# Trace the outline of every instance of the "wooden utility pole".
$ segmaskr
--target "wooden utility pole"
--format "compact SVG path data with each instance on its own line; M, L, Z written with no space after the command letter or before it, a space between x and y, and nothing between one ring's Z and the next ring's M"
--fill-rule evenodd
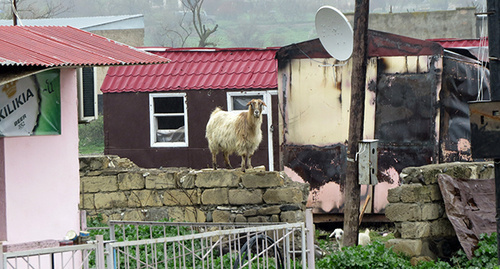
M16 26L18 25L17 18L17 0L11 0L12 2L12 9L13 21L13 25Z
M500 4L498 0L487 0L488 29L488 42L490 78L491 101L500 101L500 13ZM495 175L495 186L496 208L496 222L497 238L498 264L500 264L500 154L494 159Z
M350 113L348 143L347 154L347 166L345 190L344 227L344 246L350 246L357 245L359 228L360 194L360 187L358 179L359 170L356 155L358 151L358 143L362 138L363 132L364 112L365 88L367 61L368 26L369 0L356 0L355 4L354 25L354 43L352 63L351 94Z

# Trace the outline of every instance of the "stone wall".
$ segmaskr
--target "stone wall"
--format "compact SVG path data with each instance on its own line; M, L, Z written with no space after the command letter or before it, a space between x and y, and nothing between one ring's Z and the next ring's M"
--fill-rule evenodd
M494 167L492 163L454 163L436 164L419 167L411 167L404 169L400 175L403 183L400 187L389 190L388 197L389 203L386 208L386 217L395 223L396 231L396 239L388 240L387 247L393 246L395 250L403 252L416 259L441 258L445 259L451 255L454 248L460 247L453 227L446 215L444 203L438 183L437 178L439 174L446 174L455 178L470 179L487 179L494 178Z
M309 188L308 184L294 182L281 172L270 172L259 169L250 170L245 173L237 170L195 170L184 168L143 169L138 167L129 160L115 156L80 157L81 199L80 208L86 211L89 217L101 215L105 222L109 219L118 220L149 220L172 219L177 221L200 222L295 222L304 220L304 214Z

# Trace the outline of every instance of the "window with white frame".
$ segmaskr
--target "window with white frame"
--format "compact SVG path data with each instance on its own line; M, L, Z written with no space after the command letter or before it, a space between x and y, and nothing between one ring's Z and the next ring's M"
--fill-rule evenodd
M265 104L268 100L267 99L267 95L263 92L228 92L227 95L228 110L231 111L246 110L248 109L247 104L253 99L259 99L264 101ZM263 114L264 114L268 113L267 112L264 106Z
M186 106L186 93L152 93L150 96L150 124L151 128L150 132L151 144L152 147L188 147L187 109Z

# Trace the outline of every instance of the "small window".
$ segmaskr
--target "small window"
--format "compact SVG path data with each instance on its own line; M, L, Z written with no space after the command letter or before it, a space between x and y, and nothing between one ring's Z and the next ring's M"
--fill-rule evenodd
M261 92L229 92L227 96L228 97L227 102L228 100L228 110L231 111L237 111L246 110L248 109L247 104L253 99L258 99L262 100L266 103L267 100L265 100L265 94ZM266 107L264 107L263 113L266 114Z
M170 93L166 94L150 94L151 147L188 147L187 130L187 122L186 97L184 93Z

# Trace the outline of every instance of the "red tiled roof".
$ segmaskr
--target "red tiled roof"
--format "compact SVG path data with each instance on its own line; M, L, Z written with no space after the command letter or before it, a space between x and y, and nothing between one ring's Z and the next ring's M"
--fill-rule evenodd
M150 48L146 50L170 59L170 63L161 65L110 67L101 88L103 93L122 92L152 92L177 90L222 89L268 89L277 88L277 62L274 56L278 48L257 49L253 48L216 48L212 49L206 48L163 48L154 50Z
M443 48L461 48L480 47L488 47L488 39L486 38L482 40L483 39L460 39L448 38L444 38L442 39L427 39L427 41L431 41L439 43Z
M44 67L77 66L87 65L96 66L163 63L167 62L165 58L154 55L91 33L75 28L68 26L0 26L0 66L29 66Z

